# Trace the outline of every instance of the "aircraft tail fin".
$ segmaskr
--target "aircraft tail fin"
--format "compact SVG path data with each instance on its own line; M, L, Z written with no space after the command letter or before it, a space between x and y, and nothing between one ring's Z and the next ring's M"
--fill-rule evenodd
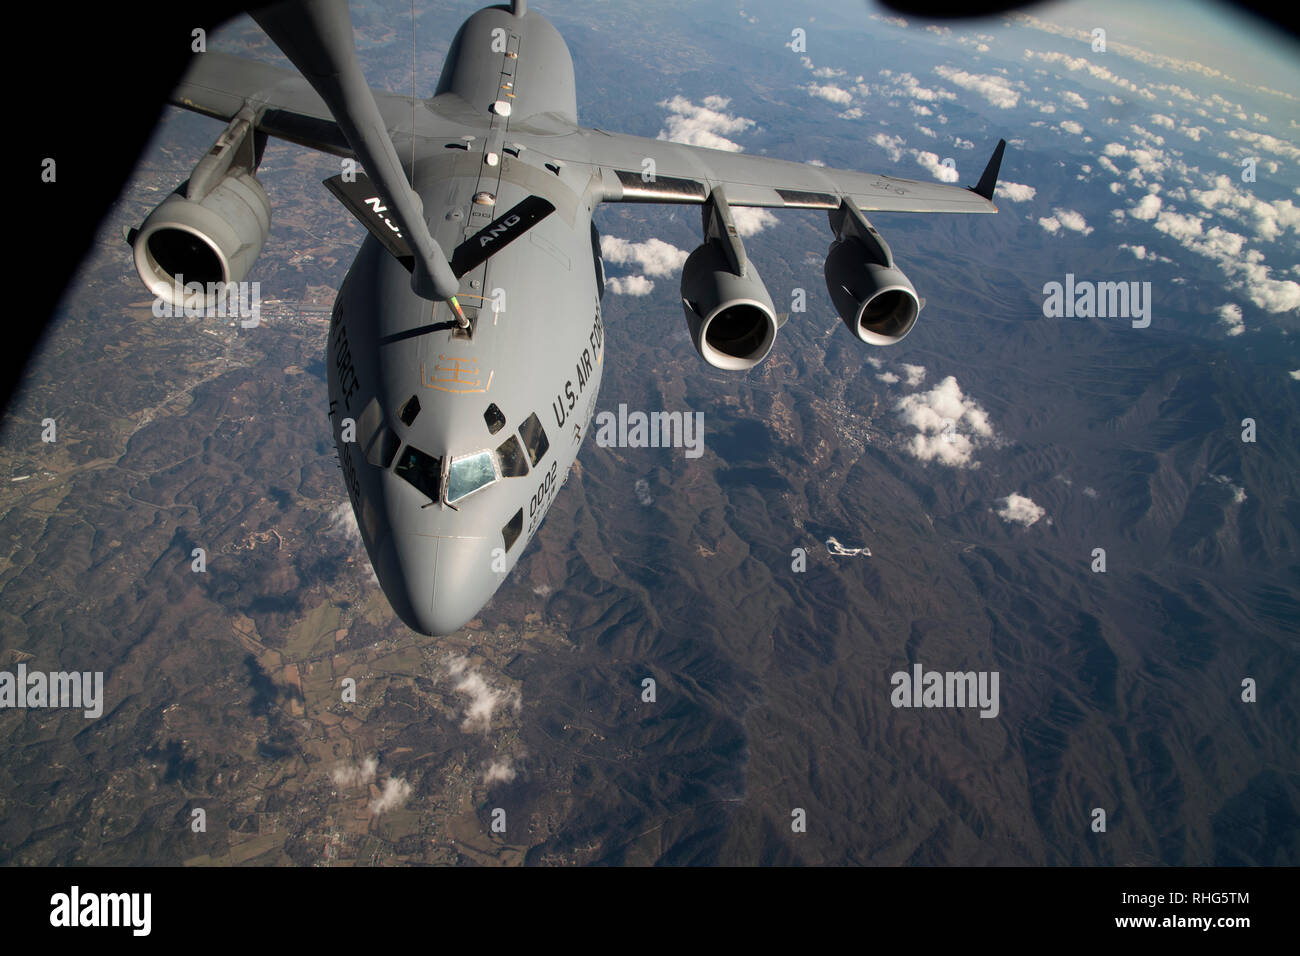
M1005 139L1000 139L977 185L971 188L972 192L991 202L995 190L1006 143Z

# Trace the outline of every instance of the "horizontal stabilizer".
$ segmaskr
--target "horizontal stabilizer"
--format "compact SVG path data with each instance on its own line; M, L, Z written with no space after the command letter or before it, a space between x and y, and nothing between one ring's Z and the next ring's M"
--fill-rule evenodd
M350 175L351 181L347 181L341 173L323 181L325 185L354 216L363 224L409 272L414 269L414 255L394 221L385 214L389 212L369 178L364 172L358 171Z
M548 200L535 195L530 195L458 246L453 252L450 264L454 275L459 278L483 263L498 251L521 236L538 223L554 212L555 208Z

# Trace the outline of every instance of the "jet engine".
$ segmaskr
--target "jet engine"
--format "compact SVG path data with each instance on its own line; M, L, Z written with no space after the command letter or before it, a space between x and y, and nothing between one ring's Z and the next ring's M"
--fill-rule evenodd
M196 282L211 290L209 283L232 283L241 281L249 272L270 233L270 204L265 192L254 176L266 137L254 129L251 112L246 110L235 118L186 181L153 210L138 229L128 232L137 271L149 291L171 305L184 305L183 285Z
M838 314L860 340L869 344L882 346L898 343L916 323L922 304L908 278L895 264L889 246L851 202L844 200L840 207L829 212L831 225L836 234L824 264L824 272L828 290Z
M705 241L690 254L683 268L681 292L685 314L694 345L700 356L713 367L728 370L747 370L763 360L775 341L778 324L771 298L752 264L748 261L720 187L716 188L704 208Z

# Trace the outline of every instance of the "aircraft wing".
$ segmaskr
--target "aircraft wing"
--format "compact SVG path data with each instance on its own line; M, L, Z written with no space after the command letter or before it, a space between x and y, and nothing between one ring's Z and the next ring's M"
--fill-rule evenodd
M1001 140L977 185L970 188L832 168L596 130L578 129L573 133L537 143L536 148L562 161L588 164L598 168L605 181L605 201L669 203L704 203L713 188L721 185L730 206L838 209L842 198L850 199L862 211L945 213L997 213L992 197L1005 144Z
M180 84L168 99L169 104L228 121L248 102L258 115L255 126L274 137L343 157L354 158L353 152L322 99L297 71L283 69L250 59L214 52L196 55ZM372 89L382 116L390 129L401 128L409 130L411 121L411 98Z

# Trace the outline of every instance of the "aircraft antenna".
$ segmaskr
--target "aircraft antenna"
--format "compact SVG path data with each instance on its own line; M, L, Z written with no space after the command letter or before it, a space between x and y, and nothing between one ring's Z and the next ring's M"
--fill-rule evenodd
M412 119L411 142L411 164L410 181L413 189L414 187L415 151L416 97L416 73L415 0L411 0L412 53Z

